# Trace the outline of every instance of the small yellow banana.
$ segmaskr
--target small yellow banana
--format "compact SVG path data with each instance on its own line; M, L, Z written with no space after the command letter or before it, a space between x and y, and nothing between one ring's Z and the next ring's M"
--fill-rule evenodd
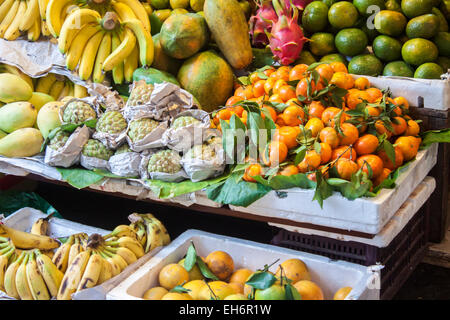
M27 9L25 13L24 14L23 19L20 23L19 30L22 31L26 31L32 27L38 17L40 20L40 12L38 0L26 0L27 4Z
M74 84L74 92L73 96L77 98L83 98L88 96L88 92L86 87L76 84Z
M45 76L38 79L35 90L37 92L41 92L49 95L50 89L52 86L57 80L57 79L55 75L56 74L50 73Z
M139 62L139 50L138 46L135 45L131 53L124 61L124 73L125 81L131 83L133 80L133 75L134 71L138 68Z
M29 260L29 257L30 253L26 252L23 260L17 270L15 280L16 289L19 296L21 300L33 300L33 296L28 281L26 271L27 264Z
M117 64L117 65L113 67L112 71L112 75L114 83L118 84L122 84L124 80L124 65L123 61L122 61ZM106 60L113 54L117 48L119 48L122 42L117 32L114 32L112 37L111 48L112 53L111 54ZM105 62L103 67L105 70L105 65L106 61Z
M50 0L46 8L46 13L45 15L48 28L51 33L54 37L58 37L64 20L61 20L61 13L66 5L74 3L72 0Z
M26 255L27 254L23 252L19 255L18 259L11 263L8 267L5 273L4 278L4 284L5 292L11 297L18 299L20 299L19 293L17 292L16 283L16 274L18 270L18 269Z
M139 0L117 0L117 1L125 4L131 8L137 18L137 20L141 21L145 30L150 34L151 30L151 27L149 17L145 8L141 3Z
M33 42L38 40L41 34L41 29L42 31L41 24L41 20L39 15L30 29L28 29L27 36L28 40ZM44 21L43 23L45 23Z
M78 287L89 260L91 254L91 250L87 250L79 253L75 258L73 262L69 265L67 270L62 280L61 285L58 291L57 298L59 300L70 300L73 293L75 293Z
M15 0L5 0L0 6L0 21L4 21L3 20L6 16L12 7L15 2Z
M0 224L0 234L6 234L12 241L17 248L24 249L33 249L48 250L58 248L60 244L58 241L47 236L34 235L29 233L14 229Z
M52 297L56 297L58 291L65 273L60 271L57 267L48 256L38 251L36 252L37 256L36 259L37 265L42 276L47 286L49 292Z
M102 267L97 283L99 285L107 281L113 277L113 273L112 266L105 258L101 257Z
M103 259L98 253L92 252L82 277L77 288L77 291L93 287L97 284L103 265Z
M98 49L104 35L104 31L98 31L95 35L91 37L87 43L83 53L81 57L80 62L78 69L78 73L81 80L85 80L89 79L92 73Z
M55 81L50 89L49 94L51 96L57 101L65 85L65 81Z
M26 1L18 1L18 6L16 11L12 7L10 13L14 11L14 16L8 24L7 27L4 28L3 22L8 22L9 14L6 16L0 27L0 36L6 39L7 40L15 40L20 34L19 29L19 25L21 21L26 10Z
M95 83L99 83L103 82L105 75L103 72L103 65L106 59L111 53L111 32L106 32L103 37L98 50L95 62L94 67L92 78Z
M78 64L85 48L87 43L92 36L102 29L98 24L86 24L83 28L75 37L73 41L73 45L70 46L66 55L66 67L70 70L74 70Z
M119 16L120 22L123 22L132 19L138 19L131 8L127 5L123 3L115 1L112 4L114 10Z
M29 286L34 300L49 300L51 298L44 280L39 270L36 260L36 256L34 252L31 252L29 260L26 266L26 273Z
M142 22L136 19L124 22L124 26L129 28L133 31L137 39L139 44L140 56L140 61L142 66L149 66L152 64L154 56L154 46L151 34L147 31L145 29Z
M113 70L118 64L122 62L130 55L134 48L136 44L136 38L131 30L125 27L124 32L123 40L117 48L109 55L105 61L103 66L103 70L107 72Z
M59 270L64 273L67 269L69 256L71 247L74 242L74 237L72 234L67 241L59 247L55 253L55 254L52 259L52 261L58 269Z

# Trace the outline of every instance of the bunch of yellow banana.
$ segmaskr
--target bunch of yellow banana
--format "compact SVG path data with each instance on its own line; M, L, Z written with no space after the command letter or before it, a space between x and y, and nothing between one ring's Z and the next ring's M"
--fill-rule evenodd
M43 235L38 235L14 229L3 224L0 224L0 237L10 238L12 242L16 248L26 250L30 249L51 250L58 248L61 244L57 240L47 236Z
M68 267L74 260L77 255L81 252L85 251L86 245L87 245L88 235L85 233L77 233L79 234L74 234L69 237L56 251L52 259L53 263L56 265L57 269L64 273L65 273Z
M161 221L149 213L143 214L133 213L127 217L131 221L130 227L135 231L137 239L145 249L146 253L160 246L164 246L170 243L170 236L166 228Z
M4 237L0 237L0 290L5 291L4 282L4 276L7 268L9 264L15 257L15 247L11 240L8 238Z
M54 213L47 215L46 217L37 219L33 224L31 228L30 233L38 235L48 236L49 226L49 220L53 215ZM51 259L53 258L54 254L54 250L42 250L42 253L46 255Z
M28 83L33 91L34 90L34 86L33 79L29 76L21 71L21 70L14 66L6 64L0 64L0 73L8 73L16 75L20 77Z
M39 4L39 0L5 0L1 2L0 9L0 37L9 40L16 40L21 34L26 32L28 40L35 41L39 39L41 32L41 18Z
M32 250L22 251L20 255L10 264L6 270L4 277L4 285L5 291L8 295L17 299L26 300L49 300L56 296L64 276L62 272L58 270L50 258L38 249Z
M67 78L63 76L51 73L47 74L47 75L37 79L36 83L36 87L35 91L47 94L53 97L57 101L61 101L65 97L69 96L71 97L82 98L88 96L87 89L81 85L75 84Z

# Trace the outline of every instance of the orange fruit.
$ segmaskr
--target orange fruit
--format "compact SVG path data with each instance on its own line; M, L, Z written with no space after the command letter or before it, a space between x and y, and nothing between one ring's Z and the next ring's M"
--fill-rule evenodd
M387 129L383 122L384 121L378 120L375 123L375 128L377 132L379 135L386 134L387 138L390 138L392 136L392 132Z
M265 93L264 85L266 81L264 80L259 80L253 84L252 92L254 97L260 97L264 95Z
M223 109L219 111L218 111L215 117L216 117L221 120L229 120L231 118L232 114L232 112L228 109Z
M244 285L236 282L230 282L229 281L228 286L233 289L236 294L243 294L244 290Z
M331 158L332 150L331 146L327 143L322 142L321 144L320 142L321 149L319 155L320 153L321 159L321 164L325 164L329 162Z
M243 107L241 106L234 106L232 109L235 114L239 117L242 117L243 112L245 111Z
M163 267L159 273L159 282L160 286L168 290L170 290L177 286L189 281L189 275L185 268L177 263L173 263L167 265Z
M287 70L281 69L279 68L278 70L271 74L271 76L275 74L275 78L280 79L285 81L289 81L289 71Z
M358 155L362 155L374 153L375 152L377 148L379 143L378 138L374 135L370 134L366 134L360 137L359 137L357 141L353 145Z
M274 84L272 88L273 94L278 94L280 89L282 89L280 88L287 85L287 82L285 80L281 79L280 79L278 80L277 80Z
M342 133L338 133L338 136L340 141L340 145L349 145L355 143L356 141L359 137L359 132L357 128L352 124L348 123L342 123L340 127L341 127Z
M369 96L368 95L365 91L356 91L358 92L353 92L349 94L346 100L347 104L347 107L350 109L355 109L357 106L359 104L369 100Z
M264 80L260 78L257 72L252 72L254 73L250 74L249 79L252 84L256 83L257 81Z
M328 84L334 73L333 69L327 64L320 64L315 68L315 72L316 70L320 76L320 82L324 83L323 79L327 79L326 80Z
M264 86L265 94L268 95L270 95L271 91L272 90L274 85L277 80L278 79L270 77L265 81Z
M324 300L324 295L322 289L315 283L309 280L300 280L293 285L294 288L300 293L302 300Z
M323 105L320 101L312 101L308 107L308 112L309 118L315 117L320 118L322 118L322 115L325 109Z
M398 146L396 146L395 148L394 146L395 156L395 164L391 161L387 154L385 150L381 150L376 154L382 159L383 163L383 166L388 169L392 171L396 169L402 165L404 160L403 154Z
M293 258L294 259L289 259L280 264L277 269L275 275L276 277L280 278L281 274L281 269L284 276L289 279L294 283L295 283L301 280L311 280L310 274L306 265L303 261L299 259Z
M381 114L381 110L378 107L368 106L367 105L366 110L368 115L371 116L376 117L380 115Z
M326 127L334 127L334 118L338 115L341 110L341 109L334 107L327 107L323 112L321 118Z
M337 173L340 178L343 179L350 181L351 180L351 176L359 170L358 164L354 161L346 158L339 158L335 163L334 165Z
M382 172L377 178L373 179L373 183L375 187L381 184L384 180L388 178L388 177L391 172L391 170L387 168L383 168Z
M286 125L291 126L297 126L300 124L304 123L305 114L302 108L298 106L290 106L283 110L284 119Z
M192 280L188 282L183 285L183 287L191 291L187 292L187 294L188 294L193 298L191 299L198 300L199 298L199 294L201 290L205 285L205 282L202 280L197 280L199 279L195 280Z
M228 106L234 105L236 103L243 100L243 98L241 97L235 96L230 97L228 100L227 100L225 105Z
M285 85L280 88L279 87L278 93L280 97L283 101L287 101L291 99L296 99L295 88L289 85Z
M277 113L274 108L273 108L269 106L263 106L262 109L264 109L268 111L270 115L270 116L274 122L276 121L277 117ZM262 115L263 119L265 118L265 114L263 112Z
M284 118L285 118L284 114L279 114L277 117L277 119L275 123L280 127L285 126L287 126L286 122Z
M407 126L406 130L404 134L407 136L417 136L420 132L420 127L418 123L416 121L412 120L408 120L407 122Z
M413 136L402 136L396 139L394 146L398 147L403 155L404 161L408 161L412 159L417 155L418 151L419 145Z
M191 296L190 295L186 293L168 292L168 293L164 295L161 299L162 300L193 300Z
M406 120L401 117L394 117L391 125L392 125L394 131L393 134L396 135L400 135L404 133L407 129L407 125Z
M368 167L369 165L372 171L372 175L370 178L374 179L376 178L382 173L383 169L383 162L381 158L376 155L370 154L369 155L365 155L358 157L356 161L358 165L361 169L369 175L369 171Z
M234 270L234 262L231 256L227 253L219 250L220 251L213 251L206 257L205 262L206 264L213 274L217 276L221 280L225 280L229 278L233 274Z
M283 162L286 158L288 153L288 149L286 145L282 142L278 141L271 141L268 146L269 159L266 159L264 154L263 158L264 162L267 166L275 166Z
M289 165L285 167L278 173L281 175L286 176L290 176L298 174L299 172L298 168L294 165Z
M322 174L323 177L327 179L329 176L328 172L328 168L325 166L319 166L318 170L320 170ZM309 173L307 176L308 179L315 182L317 181L316 176L316 172L311 172L313 173Z
M260 164L252 164L246 168L244 174L243 179L248 182L256 182L256 180L252 177L256 176L260 176L263 174L263 170Z
M321 142L326 143L333 149L337 148L339 145L339 138L337 133L335 129L331 127L326 127L320 131L319 138Z
M297 140L298 132L294 127L288 126L283 126L276 130L275 131L273 138L274 141L278 141L282 142L286 145L288 149L291 149L297 146L298 144Z
M352 160L356 160L357 156L357 154L353 147L347 146L341 146L332 150L332 155L331 159L334 160L338 159L339 158L346 158Z
M336 293L334 295L333 300L345 300L345 299L351 291L353 289L350 287L343 287L336 291Z
M227 283L223 281L211 281L201 289L198 295L198 299L201 300L211 300L215 298L216 297L220 300L224 299L228 296L236 293L234 288Z
M330 81L330 83L335 85L340 88L348 90L349 89L353 88L354 84L354 80L350 74L343 72L337 72L335 73L334 73Z
M162 287L153 287L145 292L142 298L145 300L161 300L162 297L169 292L168 290Z
M399 106L403 106L405 109L409 109L409 103L405 97L400 96L393 99L395 105Z
M270 96L269 101L272 102L284 103L284 102L278 94L272 94L274 95Z
M368 79L364 77L360 77L355 80L354 87L360 90L364 90L370 87L370 83Z
M289 81L299 80L305 78L308 66L309 65L303 64L298 64L291 69L289 75Z
M365 90L368 95L369 99L368 102L371 103L375 103L378 99L382 98L383 95L382 91L377 88L372 87Z
M308 83L307 78L302 78L297 85L296 90L296 96L304 96L306 99L308 95ZM315 91L319 91L323 89L324 87L322 83L320 81L316 86L315 81L311 80L311 90L309 93L309 95L312 95ZM310 101L307 99L305 101L305 102Z
M299 172L304 173L315 170L316 169L320 166L322 158L321 157L315 150L308 150L305 155L304 159L297 166Z
M277 70L273 67L271 66L262 72L268 77L271 77L269 76Z
M329 64L331 68L332 68L334 72L341 72L348 73L348 70L345 64L341 62L333 62Z
M320 131L324 129L324 125L320 118L312 118L308 120L308 122L304 125L305 130L311 130L313 138L314 137L316 137L320 132Z

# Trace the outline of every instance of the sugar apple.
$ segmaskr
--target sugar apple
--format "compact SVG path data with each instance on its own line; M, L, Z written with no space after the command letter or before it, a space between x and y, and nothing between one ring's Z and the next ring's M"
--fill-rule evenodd
M49 147L55 150L58 150L65 146L65 145L69 138L71 134L68 132L60 130L60 131L57 132L53 138L49 140L49 142L48 147Z
M134 120L130 122L129 128L128 135L131 140L131 141L136 142L141 140L150 133L158 127L160 123L159 122L152 119L146 118L142 118L140 119Z
M132 151L127 143L126 143L121 146L115 151L114 155L123 154L123 153L132 152Z
M140 82L135 85L135 86L130 93L130 95L127 101L127 105L132 106L136 106L148 103L150 100L151 95L153 91L154 87L152 84L147 84L144 82Z
M184 127L186 127L190 125L199 123L201 122L197 119L191 116L182 116L177 118L172 122L171 127L171 128L178 129Z
M96 126L96 131L112 134L117 134L124 131L127 127L127 122L121 113L117 111L106 111L98 120Z
M65 108L63 114L63 121L66 123L80 124L88 120L95 119L97 118L96 112L89 104L82 101L71 101Z
M209 161L215 158L216 157L216 153L214 147L212 147L206 144L201 144L203 145L196 145L189 150L184 156L183 158L186 159L196 159L200 160Z
M221 146L222 144L222 138L217 136L213 136L215 137L212 137L206 140L205 142L207 145L216 146Z
M181 163L180 165L181 158L178 153L172 150L162 150L152 155L149 161L148 166L148 172L152 172L175 173L181 171Z
M114 151L110 149L102 143L100 141L93 139L89 139L87 143L83 146L82 154L87 157L91 157L100 159L108 161L107 160L113 155Z

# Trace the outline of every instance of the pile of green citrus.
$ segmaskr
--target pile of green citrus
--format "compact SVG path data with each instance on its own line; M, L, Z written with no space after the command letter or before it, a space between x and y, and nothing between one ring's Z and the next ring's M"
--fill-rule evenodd
M302 15L302 24L306 37L310 40L296 63L311 63L318 60L326 62L341 61L348 65L348 72L355 74L374 76L382 75L389 76L398 76L431 79L440 79L440 75L450 70L450 36L448 22L450 18L450 2L446 0L357 0L351 1L317 0L307 5Z

